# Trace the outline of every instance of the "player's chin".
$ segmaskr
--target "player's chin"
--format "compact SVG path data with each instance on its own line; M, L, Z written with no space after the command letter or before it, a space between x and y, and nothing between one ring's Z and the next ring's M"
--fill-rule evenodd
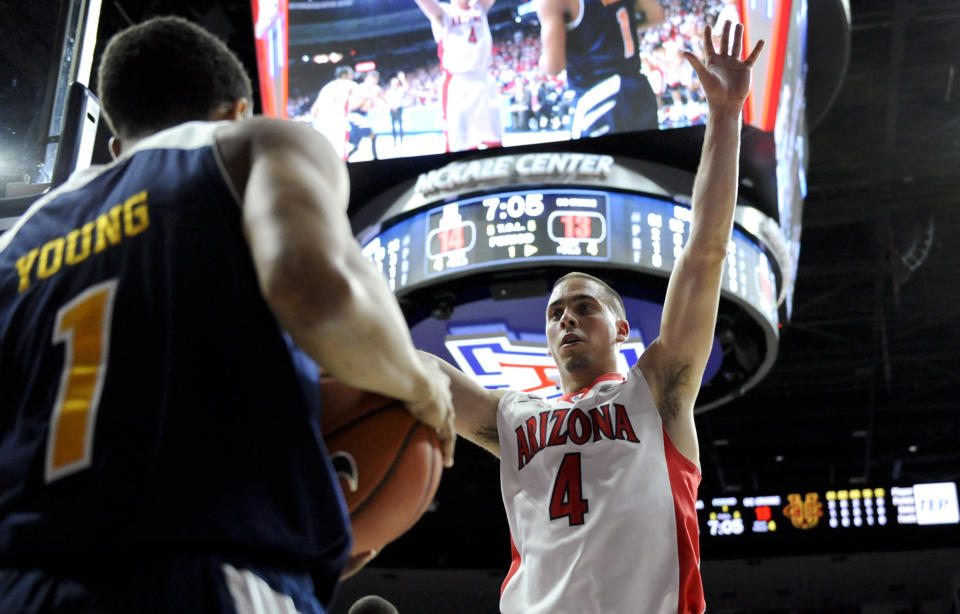
M560 362L564 370L569 373L575 373L586 369L593 365L593 359L588 355L572 352L563 355Z

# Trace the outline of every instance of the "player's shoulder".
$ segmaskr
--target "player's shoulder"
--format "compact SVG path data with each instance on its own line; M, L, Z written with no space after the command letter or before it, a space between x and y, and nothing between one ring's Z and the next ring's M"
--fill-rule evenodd
M346 172L339 157L326 139L307 124L261 116L224 123L216 133L217 148L224 167L238 194L244 194L251 167L259 160L267 160L290 154L307 161L317 169L331 176L340 176L339 183L346 183Z
M304 123L261 116L229 122L222 125L216 133L216 141L226 161L234 156L244 158L250 162L259 155L284 150L304 153L319 161L326 159L333 152L324 138L310 126Z
M543 406L551 404L546 398L530 393L517 390L505 389L495 389L489 391L491 399L495 404L499 413L503 413L515 410L521 411L536 406Z
M247 119L223 123L216 132L216 140L221 143L228 140L234 140L248 143L251 147L276 141L296 143L302 141L314 140L318 135L305 124L263 116L257 116Z

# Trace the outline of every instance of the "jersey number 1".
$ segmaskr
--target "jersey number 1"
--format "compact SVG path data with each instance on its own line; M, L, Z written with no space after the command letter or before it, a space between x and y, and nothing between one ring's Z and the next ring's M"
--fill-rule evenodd
M97 411L105 377L109 350L109 337L117 280L109 280L90 287L58 310L51 344L64 344L64 364L54 407L51 416L45 468L45 481L48 483L88 467L91 463L93 434Z
M588 500L583 498L582 491L581 466L581 453L568 453L563 457L558 470L550 502L550 520L556 520L568 516L570 526L584 524L584 517L589 510Z
M620 27L622 37L624 46L624 58L632 58L636 52L633 35L631 31L629 16L627 7L620 7L615 14Z

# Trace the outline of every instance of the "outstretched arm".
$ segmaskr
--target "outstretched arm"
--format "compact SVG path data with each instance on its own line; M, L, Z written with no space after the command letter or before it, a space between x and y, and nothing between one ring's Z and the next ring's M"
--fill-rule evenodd
M442 22L443 11L436 0L415 0L421 10L430 20L440 26Z
M500 451L497 422L497 411L500 399L506 394L507 390L490 390L481 386L468 376L442 359L426 352L420 351L420 356L436 362L450 379L450 387L456 412L455 425L458 434L499 457Z
M636 0L635 7L635 11L644 15L645 19L638 26L638 30L642 30L663 24L666 20L666 15L664 9L660 4L659 0Z
M540 23L541 53L539 63L540 71L549 76L557 76L566 66L566 16L567 10L565 0L540 0L537 9L538 18Z
M707 98L709 111L700 164L694 183L692 219L688 241L672 272L667 290L659 335L637 363L650 383L668 435L681 453L694 461L698 460L697 442L693 416L693 408L713 341L724 261L732 227L737 191L741 120L740 113L750 87L751 69L764 45L761 40L747 59L741 62L742 26L738 25L733 33L733 48L727 52L731 29L728 21L723 31L720 52L714 50L709 25L704 32L705 64L688 52L683 53L697 73Z
M345 167L326 140L304 125L258 117L222 128L217 139L228 171L242 199L244 229L264 297L280 323L298 345L331 375L345 384L402 400L416 417L437 428L445 447L445 462L451 463L455 437L448 379L436 364L418 357L397 302L381 276L364 257L352 233L346 213L348 182Z

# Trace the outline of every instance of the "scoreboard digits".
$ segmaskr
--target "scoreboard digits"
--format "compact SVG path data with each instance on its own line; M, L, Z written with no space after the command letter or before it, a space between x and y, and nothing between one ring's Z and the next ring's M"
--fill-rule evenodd
M381 232L364 243L363 251L397 293L437 282L447 275L461 276L475 270L492 270L530 265L535 261L550 261L567 266L612 266L665 276L670 273L689 235L691 212L689 205L638 194L579 188L543 188L487 194L413 211L409 216L384 221ZM775 329L778 319L775 291L776 279L768 257L756 240L735 228L727 250L722 290L735 295L762 315Z

